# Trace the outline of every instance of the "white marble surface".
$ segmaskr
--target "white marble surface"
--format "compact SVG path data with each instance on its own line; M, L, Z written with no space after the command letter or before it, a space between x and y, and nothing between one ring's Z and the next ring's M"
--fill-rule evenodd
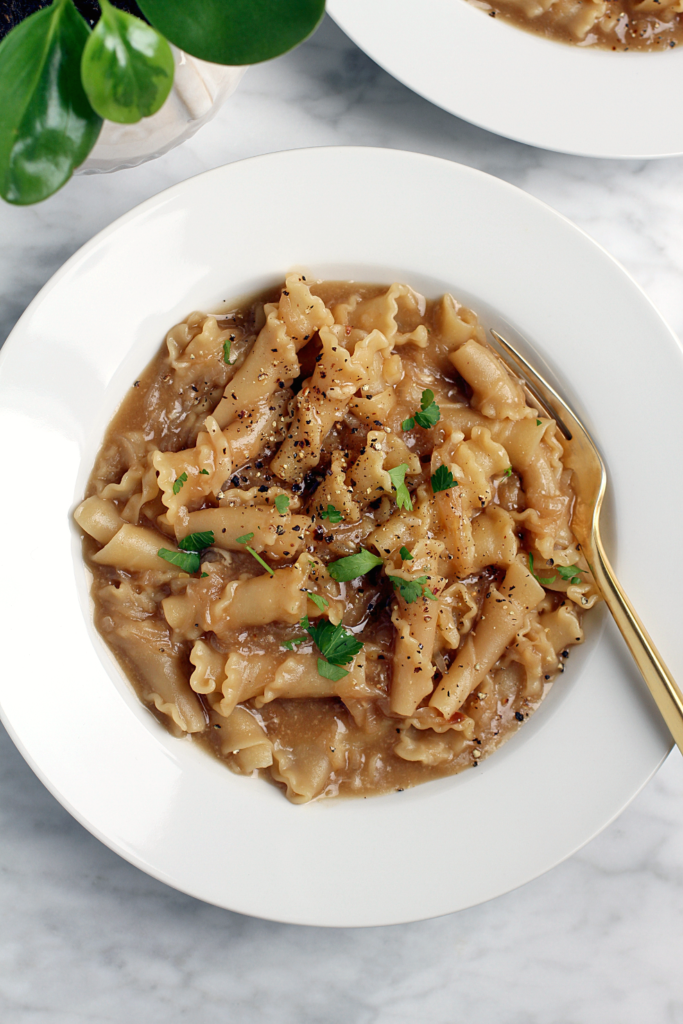
M588 847L542 878L496 901L449 917L413 925L358 931L306 929L249 919L202 904L142 874L91 837L47 794L3 732L0 738L0 1020L5 1024L223 1024L411 1024L415 1022L491 1024L683 1024L683 764L677 750L628 810ZM226 108L188 144L153 163L106 177L78 178L43 206L25 209L0 206L0 340L47 278L91 235L148 196L201 170L254 154L289 148L335 144L375 145L422 151L475 166L520 186L576 221L623 263L683 338L683 159L648 162L597 161L542 152L491 135L430 106L373 65L329 20L313 39L296 52L249 73Z

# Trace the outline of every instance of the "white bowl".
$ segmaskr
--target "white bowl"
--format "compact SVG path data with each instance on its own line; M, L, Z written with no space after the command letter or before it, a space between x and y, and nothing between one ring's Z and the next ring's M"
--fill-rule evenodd
M401 151L331 148L270 155L223 167L182 183L139 206L89 242L49 282L21 318L0 357L0 457L6 494L0 513L4 550L3 627L5 667L0 683L3 718L20 750L49 789L88 829L128 860L171 885L220 906L267 918L320 925L379 925L425 918L479 903L533 878L575 851L623 809L665 757L671 742L617 633L604 614L589 617L589 635L535 716L478 770L370 800L322 801L295 807L266 782L238 777L186 740L173 739L142 706L92 625L89 583L71 513L81 496L105 427L118 404L172 326L194 308L215 309L222 301L276 283L292 265L308 265L312 274L380 281L405 280L433 297L448 289L479 311L485 323L528 341L593 428L611 471L619 541L616 569L675 674L683 675L679 614L683 551L679 542L683 452L683 361L676 340L638 287L604 251L565 219L518 189L470 168Z
M657 53L616 52L562 44L521 29L460 0L328 0L327 10L347 34L380 65L413 90L455 115L500 135L543 148L593 157L647 158L683 154L683 119L680 115L680 84L683 79L683 46Z

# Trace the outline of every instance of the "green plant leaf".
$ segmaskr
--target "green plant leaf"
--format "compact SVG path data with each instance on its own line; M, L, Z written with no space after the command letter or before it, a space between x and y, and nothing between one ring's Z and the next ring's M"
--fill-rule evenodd
M100 0L101 16L85 46L81 62L81 78L92 108L102 117L118 123L134 123L157 112L166 100L173 84L174 60L169 44L155 29L138 18L115 8L106 0Z
M138 0L138 5L148 20L171 42L196 57L220 64L239 65L255 64L278 56L296 46L312 33L322 18L326 0L202 0L201 10L187 0Z
M75 168L84 161L97 140L102 122L89 103L80 79L80 61L90 30L70 0L56 0L53 4L31 15L10 31L0 45L0 195L9 202L20 205L38 202L50 196L66 183Z

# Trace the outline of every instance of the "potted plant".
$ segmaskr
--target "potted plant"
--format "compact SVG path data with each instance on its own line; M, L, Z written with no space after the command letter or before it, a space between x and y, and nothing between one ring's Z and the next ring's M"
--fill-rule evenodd
M104 122L128 126L154 116L164 106L173 86L176 63L170 44L202 62L241 67L271 59L296 46L314 31L324 12L325 0L137 0L137 4L128 0L10 0L0 20L0 108L0 194L6 201L21 205L37 202L56 192L85 161L98 139Z

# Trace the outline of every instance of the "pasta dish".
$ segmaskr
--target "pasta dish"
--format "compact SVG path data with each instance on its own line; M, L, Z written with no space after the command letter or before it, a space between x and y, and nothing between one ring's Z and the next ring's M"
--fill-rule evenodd
M527 719L564 666L571 646L583 642L582 614L597 601L596 588L572 532L573 490L556 424L528 404L523 389L489 347L477 316L449 295L429 302L404 283L384 286L309 281L301 274L289 274L283 287L217 314L194 313L168 333L165 347L133 385L107 431L84 498L75 513L93 583L96 625L145 704L172 733L203 745L240 775L263 775L297 804L322 796L371 794L400 789L476 766Z
M492 17L499 15L520 27L562 42L619 51L647 50L652 51L675 48L683 39L683 0L469 0Z

